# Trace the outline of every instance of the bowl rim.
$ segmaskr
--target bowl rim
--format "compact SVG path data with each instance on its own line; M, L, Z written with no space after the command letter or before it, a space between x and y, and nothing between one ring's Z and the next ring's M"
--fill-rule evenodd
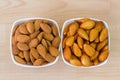
M29 65L25 64L21 64L17 62L14 58L14 56L12 50L12 41L13 29L16 27L18 27L16 26L26 21L31 20L35 20L39 19L42 20L46 20L50 21L54 24L55 24L58 30L59 37L60 35L60 29L58 24L55 20L48 18L43 18L35 17L33 18L22 18L17 20L13 22L10 34L10 55L13 62L15 64L22 67L33 68L38 68L47 67L53 65L58 61L59 57L58 55L55 60L55 61L49 63L44 65L38 66ZM61 42L59 46L59 52L61 49L60 50L61 47Z
M71 64L67 61L65 59L63 54L63 50L62 46L63 36L64 38L63 33L64 29L66 26L67 25L71 23L76 20L79 20L84 18L86 17L83 17L79 18L73 18L66 20L63 24L61 32L61 53L63 62L67 65L72 67L83 68L93 68L101 66L107 63L108 59L110 55L110 32L109 27L106 21L95 18L87 18L95 21L102 21L107 29L108 29L108 46L109 54L106 60L105 61L100 63L100 64L92 66L76 66Z

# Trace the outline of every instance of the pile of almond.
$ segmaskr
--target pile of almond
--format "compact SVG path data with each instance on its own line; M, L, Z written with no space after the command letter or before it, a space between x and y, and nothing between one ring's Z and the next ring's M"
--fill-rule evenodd
M73 22L65 27L63 35L64 35L64 37L62 43L63 52L64 52L63 54L66 61L67 61L71 64L77 66L90 66L97 65L102 62L104 62L107 58L109 53L108 48L108 29L107 29L102 21L95 21L87 18L83 18L83 19L73 21Z
M27 21L23 23L22 23L14 28L13 30L12 41L12 51L15 59L18 63L32 65L37 66L46 64L50 62L53 62L60 53L58 49L59 48L60 40L60 39L57 27L56 26L53 22L47 20L43 20L37 19L39 20L33 20Z

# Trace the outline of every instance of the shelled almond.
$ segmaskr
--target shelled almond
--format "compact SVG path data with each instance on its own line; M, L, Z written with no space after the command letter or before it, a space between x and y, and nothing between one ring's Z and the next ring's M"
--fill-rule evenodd
M73 21L72 23L66 25L63 32L63 38L62 43L63 55L66 61L73 65L78 66L92 66L97 65L105 61L107 58L109 54L108 45L108 29L104 24L104 22L100 21L96 21L88 18L84 18L82 19Z
M13 30L15 30L12 33L12 52L14 56L15 61L21 64L31 65L35 66L39 66L47 64L51 62L55 61L56 57L59 56L60 53L58 49L59 48L60 40L60 39L57 27L54 23L48 20L37 19L35 20L26 21L22 23L17 26L15 26Z

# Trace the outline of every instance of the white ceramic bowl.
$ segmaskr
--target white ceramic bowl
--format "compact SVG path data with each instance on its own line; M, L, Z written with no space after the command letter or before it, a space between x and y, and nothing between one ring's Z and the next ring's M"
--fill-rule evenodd
M16 26L22 23L29 20L36 20L38 19L42 20L46 20L50 21L57 26L58 32L60 37L60 32L59 27L56 21L55 21L51 19L45 18L22 18L24 19L20 19L14 22L11 29L10 40L10 51L12 60L15 64L23 67L34 68L38 68L45 67L53 65L58 61L59 57L58 55L55 60L55 61L44 65L38 66L29 65L25 64L21 64L16 61L13 54L12 49L12 37L13 29L16 27L18 27ZM61 46L60 44L59 47L59 51L61 47Z
M63 52L62 43L61 45L61 50L62 58L65 64L69 65L70 66L74 67L87 68L92 68L104 65L107 61L109 59L107 58L104 62L97 64L99 65L91 66L86 66L88 67L82 66L76 66L71 64L67 61L66 61L64 57ZM74 18L72 19L66 20L63 25L61 35L61 44L62 42L64 37L63 34L64 28L65 30L66 25L68 25L75 21L75 20L79 20L84 18ZM102 21L107 29L108 29L108 43L109 55L110 53L110 33L108 25L105 21L93 18L88 18L93 20L96 21ZM109 57L109 56L108 55L108 57Z

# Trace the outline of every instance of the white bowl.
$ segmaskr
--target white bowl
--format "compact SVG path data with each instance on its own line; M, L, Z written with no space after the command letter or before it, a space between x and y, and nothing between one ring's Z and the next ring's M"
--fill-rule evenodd
M58 25L57 22L51 19L45 18L22 18L24 19L20 19L14 22L11 29L10 38L10 51L12 60L15 64L23 67L34 68L38 68L50 66L54 64L58 61L59 57L60 56L57 56L54 62L48 63L44 65L38 66L29 65L25 64L21 64L16 61L13 54L12 49L12 37L13 29L16 27L18 27L16 26L26 21L31 20L35 20L39 19L42 20L46 20L50 21L57 26L58 32L60 37L60 30ZM60 52L61 45L59 45L59 50Z
M74 18L72 19L66 20L63 25L61 35L61 51L63 62L68 65L74 67L87 68L92 68L104 65L107 61L109 59L107 58L104 62L97 64L99 65L91 66L86 66L88 67L82 66L76 66L71 64L67 61L65 59L63 53L62 43L63 39L64 35L63 37L63 32L66 26L67 25L68 25L75 21L75 20L79 20L84 18ZM105 21L94 18L88 18L95 21L102 21L107 29L108 29L108 48L110 54L110 34L108 25ZM109 56L108 55L108 57L109 57Z

